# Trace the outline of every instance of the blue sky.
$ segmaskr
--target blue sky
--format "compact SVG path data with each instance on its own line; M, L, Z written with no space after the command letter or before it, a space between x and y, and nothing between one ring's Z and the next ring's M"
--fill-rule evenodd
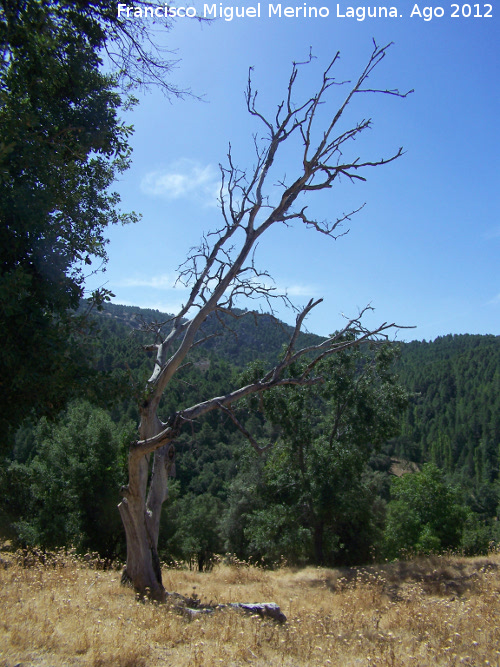
M261 3L261 18L220 19L207 26L179 18L170 32L157 36L180 59L171 81L204 98L167 101L158 90L145 93L127 120L135 125L133 165L117 185L125 211L133 209L144 216L136 225L111 229L107 273L89 279L89 289L104 283L116 294L115 302L172 311L185 299L185 291L173 288L176 269L203 232L215 228L221 219L216 203L220 162L224 163L229 141L238 167L253 166L252 134L263 130L246 112L244 94L249 65L254 67L253 78L262 110L273 112L285 93L292 61L306 59L310 46L316 59L301 72L297 87L297 101L313 92L323 70L337 51L342 52L335 77L348 80L358 75L371 53L373 37L379 45L395 42L370 81L373 86L416 91L405 100L381 95L359 95L348 116L352 123L370 116L374 126L353 145L353 151L365 159L379 159L404 147L405 155L392 164L366 172L367 183L353 184L345 181L326 193L311 196L308 203L318 219L334 218L367 203L348 225L349 234L334 241L299 227L274 229L259 245L257 260L299 306L313 297L325 299L306 320L309 331L325 335L342 326L342 313L351 317L369 303L376 309L365 319L368 326L391 320L417 329L399 332L399 339L430 339L450 333L500 333L499 104L499 10L492 7L493 18L466 17L469 5L459 5L458 18L450 17L456 5L442 5L444 16L427 21L411 15L415 2L393 0L399 18L367 18L363 21L337 15L337 3L321 1L306 5L329 8L328 18L267 18L268 3ZM300 152L291 145L281 163L290 176ZM323 112L334 109L344 90L336 88ZM472 14L488 12L488 4L471 5ZM290 323L294 318L292 311L280 310L280 316ZM348 6L376 6L339 3L340 14L346 14ZM247 1L234 4L223 2L221 7L257 5ZM421 13L431 3L419 3ZM202 12L204 5L192 3Z

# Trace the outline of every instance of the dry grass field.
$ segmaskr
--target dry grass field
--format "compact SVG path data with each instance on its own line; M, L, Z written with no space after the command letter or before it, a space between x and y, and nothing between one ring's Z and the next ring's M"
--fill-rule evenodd
M24 566L11 553L0 566L0 667L69 667L74 666L117 667L281 665L292 667L300 665L373 666L500 665L500 557L497 553L484 558L437 557L364 568L337 570L308 568L267 571L242 565L218 565L210 574L185 570L164 570L164 580L167 590L213 602L277 602L289 620L284 624L228 609L190 619L166 605L138 601L131 589L119 585L119 572L98 570L71 557L57 557L52 564Z

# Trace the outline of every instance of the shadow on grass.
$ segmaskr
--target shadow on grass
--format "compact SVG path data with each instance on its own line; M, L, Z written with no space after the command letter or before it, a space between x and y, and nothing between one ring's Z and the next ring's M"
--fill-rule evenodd
M327 571L326 576L307 582L312 586L325 586L333 593L363 585L371 585L380 589L381 593L387 595L394 600L402 600L410 587L418 586L421 593L432 596L447 597L459 597L475 591L480 585L482 576L488 572L493 572L499 569L499 563L486 557L470 559L450 556L429 556L365 567L340 568L336 570Z

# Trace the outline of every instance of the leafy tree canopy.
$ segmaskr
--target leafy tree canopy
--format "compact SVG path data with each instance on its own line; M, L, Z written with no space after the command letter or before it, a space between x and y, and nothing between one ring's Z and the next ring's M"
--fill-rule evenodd
M404 552L428 553L457 548L461 542L462 532L467 515L466 508L461 504L457 489L446 483L442 472L432 462L423 466L419 473L407 474L393 480L391 493L392 499L388 506L386 534L386 547L388 555L395 557Z
M123 482L126 462L125 442L132 436L134 424L115 425L106 412L83 401L74 401L55 423L42 418L34 431L34 455L24 463L15 461L0 473L0 523L5 534L24 545L39 545L46 548L73 545L83 552L89 549L98 551L102 556L110 560L123 553L123 535L116 507L120 486Z
M318 564L334 564L366 561L377 530L379 508L375 501L376 481L369 474L367 463L373 450L398 431L400 413L406 403L406 393L390 369L396 350L384 344L373 351L367 348L346 350L321 362L321 371L326 380L322 385L305 388L294 387L286 392L280 388L259 397L261 407L273 426L278 439L272 448L263 468L263 479L257 488L259 497L248 517L244 531L253 555L276 561L282 556L296 562L314 562Z
M2 431L18 424L32 409L37 413L54 413L64 404L70 387L81 377L85 367L76 343L83 323L68 312L77 308L83 293L85 269L94 260L106 261L104 229L110 224L135 220L136 216L117 213L118 195L107 190L118 174L128 167L130 153L129 138L132 129L124 125L117 117L124 103L112 77L102 73L99 50L106 42L105 25L87 2L51 3L34 0L0 0L0 188L0 327L2 331L2 346L0 350L0 408ZM97 300L106 296L102 292L95 295Z

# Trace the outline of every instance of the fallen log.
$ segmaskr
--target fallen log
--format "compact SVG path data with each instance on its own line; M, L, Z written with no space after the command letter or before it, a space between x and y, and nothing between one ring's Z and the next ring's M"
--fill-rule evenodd
M281 611L280 607L275 602L253 603L202 604L198 598L188 597L175 593L166 592L166 602L171 604L174 609L183 615L193 619L201 615L210 614L219 610L230 609L239 610L251 614L256 614L263 618L268 618L284 624L287 620L286 617Z

